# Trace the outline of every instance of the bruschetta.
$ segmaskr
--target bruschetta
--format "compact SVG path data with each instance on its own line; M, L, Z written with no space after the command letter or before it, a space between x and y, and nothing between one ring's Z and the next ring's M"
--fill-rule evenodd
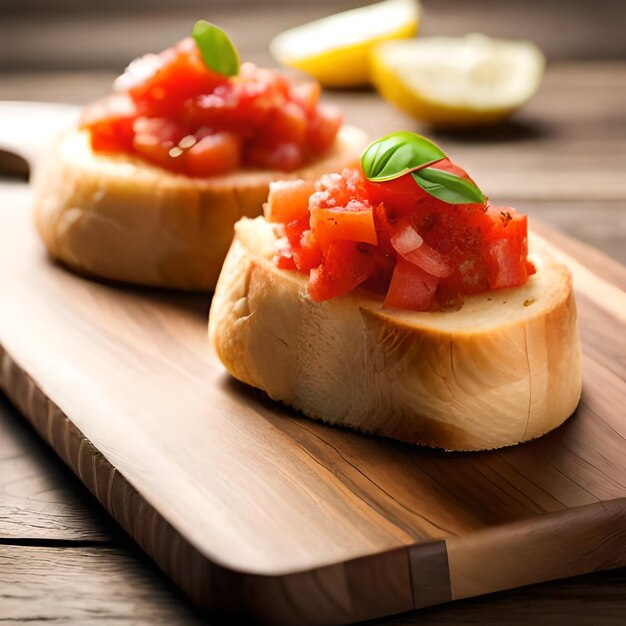
M241 64L226 35L211 25L200 24L191 37L157 55L150 54L135 60L115 83L115 94L84 108L79 127L59 138L48 157L42 161L33 178L35 224L51 256L80 273L130 283L191 290L212 290L233 235L233 225L240 217L260 215L271 181L292 178L316 179L324 173L356 162L366 141L363 131L343 125L340 112L319 102L320 86L313 81L290 82L283 74L248 63Z
M411 443L451 450L483 450L512 445L539 437L563 423L575 411L581 392L580 352L575 302L569 270L551 257L541 239L528 238L526 217L509 208L493 207L463 170L444 157L436 162L431 154L395 168L400 175L389 179L393 166L380 174L366 159L362 167L323 177L316 183L279 183L272 186L265 217L240 220L210 308L209 337L219 357L231 375L315 419Z

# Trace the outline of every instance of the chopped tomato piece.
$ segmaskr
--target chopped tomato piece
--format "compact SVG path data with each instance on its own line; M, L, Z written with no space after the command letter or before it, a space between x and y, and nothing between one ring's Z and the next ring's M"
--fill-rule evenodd
M373 211L375 226L377 235L378 245L382 252L388 255L393 255L395 258L395 250L391 243L391 237L393 229L393 225L388 218L384 204L381 203L374 206Z
M96 102L86 107L81 116L80 127L89 129L91 136L93 150L105 152L128 152L133 150L133 125L137 112L133 102L126 94L115 94Z
M181 113L181 119L190 128L219 128L223 129L236 127L242 125L247 128L248 123L245 119L245 114L239 107L239 99L236 93L230 90L218 88L214 92L207 94L201 94L186 100L183 105Z
M295 180L291 181L278 181L270 183L270 187L267 205L265 213L266 217L269 221L286 223L298 219L308 218L309 214L308 206L309 198L315 191L315 187L313 182L301 180Z
M131 62L124 75L117 81L117 86L123 88L129 84L128 91L142 113L148 116L174 116L178 114L186 100L201 93L211 93L217 86L228 82L227 78L207 68L202 59L193 39L188 38L183 40L173 48L168 49L158 55L147 55Z
M305 156L302 147L296 143L290 142L281 143L269 150L265 159L260 159L259 164L269 169L273 169L288 172L292 172L302 167L305 162Z
M384 307L408 309L416 311L428 311L432 306L434 301L438 278L426 272L419 267L401 257L398 257L384 303Z
M277 267L281 269L295 270L298 269L293 258L293 252L287 238L283 237L278 240L276 246L277 254L275 259Z
M287 172L293 171L303 166L305 161L303 149L298 145L293 143L270 144L269 145L259 144L248 148L245 156L244 163L250 166L257 166L273 170L279 170Z
M528 267L527 256L528 252L527 237L527 216L518 214L513 209L503 208L494 208L492 212L494 223L493 227L486 237L486 259L487 275L490 288L495 289L517 286L524 283L534 268Z
M290 270L296 270L298 269L292 256L287 256L280 254L276 256L276 265L279 269Z
M296 265L302 271L308 271L320 265L323 261L323 256L322 249L311 230L304 230L300 238L300 245L298 249L293 252Z
M321 301L347 294L370 277L373 267L366 253L361 250L356 242L336 240L331 242L324 253L324 259L321 265L311 270L308 285L309 294L314 301Z
M303 233L309 229L309 221L308 216L300 218L290 219L284 226L285 235L293 248L297 248L301 246Z
M339 239L353 241L357 241L377 245L377 236L374 221L372 207L357 201L351 201L345 207L331 208L320 208L316 207L311 209L311 227L322 244Z
M286 224L284 228L286 237L291 247L291 251L296 267L301 271L307 271L319 265L322 261L322 250L309 228L309 219L307 217L293 220Z
M241 145L237 136L228 132L221 132L204 136L183 152L186 171L193 176L208 176L228 172L236 167L240 159Z
M128 152L133 150L133 118L117 118L119 119L105 120L92 123L90 128L92 148L96 151L103 152Z
M135 119L133 126L133 149L149 162L177 171L181 170L184 162L179 157L177 151L171 152L183 138L184 130L177 123L164 118L150 118L140 117Z
M312 115L308 132L308 141L313 150L317 152L325 152L332 144L343 121L343 117L339 110L333 107L327 106L320 106Z
M302 106L293 101L287 101L282 107L274 109L271 114L267 123L266 132L271 136L281 137L292 143L303 146L306 141L307 130L309 125L306 114Z

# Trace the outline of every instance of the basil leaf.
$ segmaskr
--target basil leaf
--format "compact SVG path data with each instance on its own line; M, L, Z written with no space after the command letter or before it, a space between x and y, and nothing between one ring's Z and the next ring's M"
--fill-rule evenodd
M419 186L432 196L438 199L451 204L461 204L484 203L486 200L482 193L475 184L464 178L455 175L449 172L438 170L432 167L428 167L413 172L412 176Z
M224 31L213 24L204 20L200 20L195 23L192 32L192 36L195 41L204 62L207 67L216 72L225 76L234 76L239 73L240 63L239 55L237 50Z
M361 157L361 163L366 177L370 180L380 182L395 179L417 169L425 167L445 158L445 153L437 146L427 139L415 133L404 131L389 134L373 142L366 148Z

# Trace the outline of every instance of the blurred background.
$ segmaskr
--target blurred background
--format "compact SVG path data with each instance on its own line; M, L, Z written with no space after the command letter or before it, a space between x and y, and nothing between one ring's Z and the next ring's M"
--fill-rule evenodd
M201 17L217 23L232 36L244 59L265 65L275 65L266 45L271 37L288 28L336 12L368 4L349 0L149 0L0 0L0 96L4 99L29 99L83 103L102 95L110 87L110 82L132 58L149 51L157 52L188 35L194 22ZM485 0L423 0L420 35L462 35L469 32L480 32L496 37L529 38L539 45L549 61L626 60L626 2L622 0L530 0L519 1Z
M373 135L405 128L431 135L457 161L465 166L496 203L514 205L597 247L626 264L626 175L626 11L625 0L527 0L520 2L493 0L423 0L419 36L452 35L480 32L495 37L530 39L540 46L549 63L538 93L512 120L493 129L466 133L433 131L381 100L372 90L326 92L325 98L343 107L348 122L361 125ZM326 15L368 3L342 0L275 0L269 1L239 0L0 0L0 100L27 100L83 104L107 94L113 80L133 58L148 51L157 52L188 35L195 20L202 18L215 22L229 33L245 59L267 66L277 65L268 51L268 40L283 30Z

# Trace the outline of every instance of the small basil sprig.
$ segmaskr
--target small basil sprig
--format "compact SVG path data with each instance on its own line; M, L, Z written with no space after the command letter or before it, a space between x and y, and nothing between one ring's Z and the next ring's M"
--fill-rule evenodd
M419 186L430 195L449 204L463 204L484 203L486 199L482 193L474 183L466 179L446 171L439 170L432 167L427 167L412 172L412 176Z
M210 69L225 76L234 76L239 73L240 63L239 53L225 32L213 24L204 20L200 20L195 23L192 32L192 36L195 41L205 65Z
M430 195L447 203L454 204L484 203L487 199L473 182L449 172L436 169L431 166L447 157L441 149L429 140L415 133L403 131L390 134L371 143L362 154L361 163L366 177L373 182L382 182L392 180L410 173L417 184Z
M445 153L437 146L425 138L412 132L400 131L385 136L373 142L366 148L361 157L362 166L367 178L372 181L379 182L395 179L416 169L430 165L447 157Z

